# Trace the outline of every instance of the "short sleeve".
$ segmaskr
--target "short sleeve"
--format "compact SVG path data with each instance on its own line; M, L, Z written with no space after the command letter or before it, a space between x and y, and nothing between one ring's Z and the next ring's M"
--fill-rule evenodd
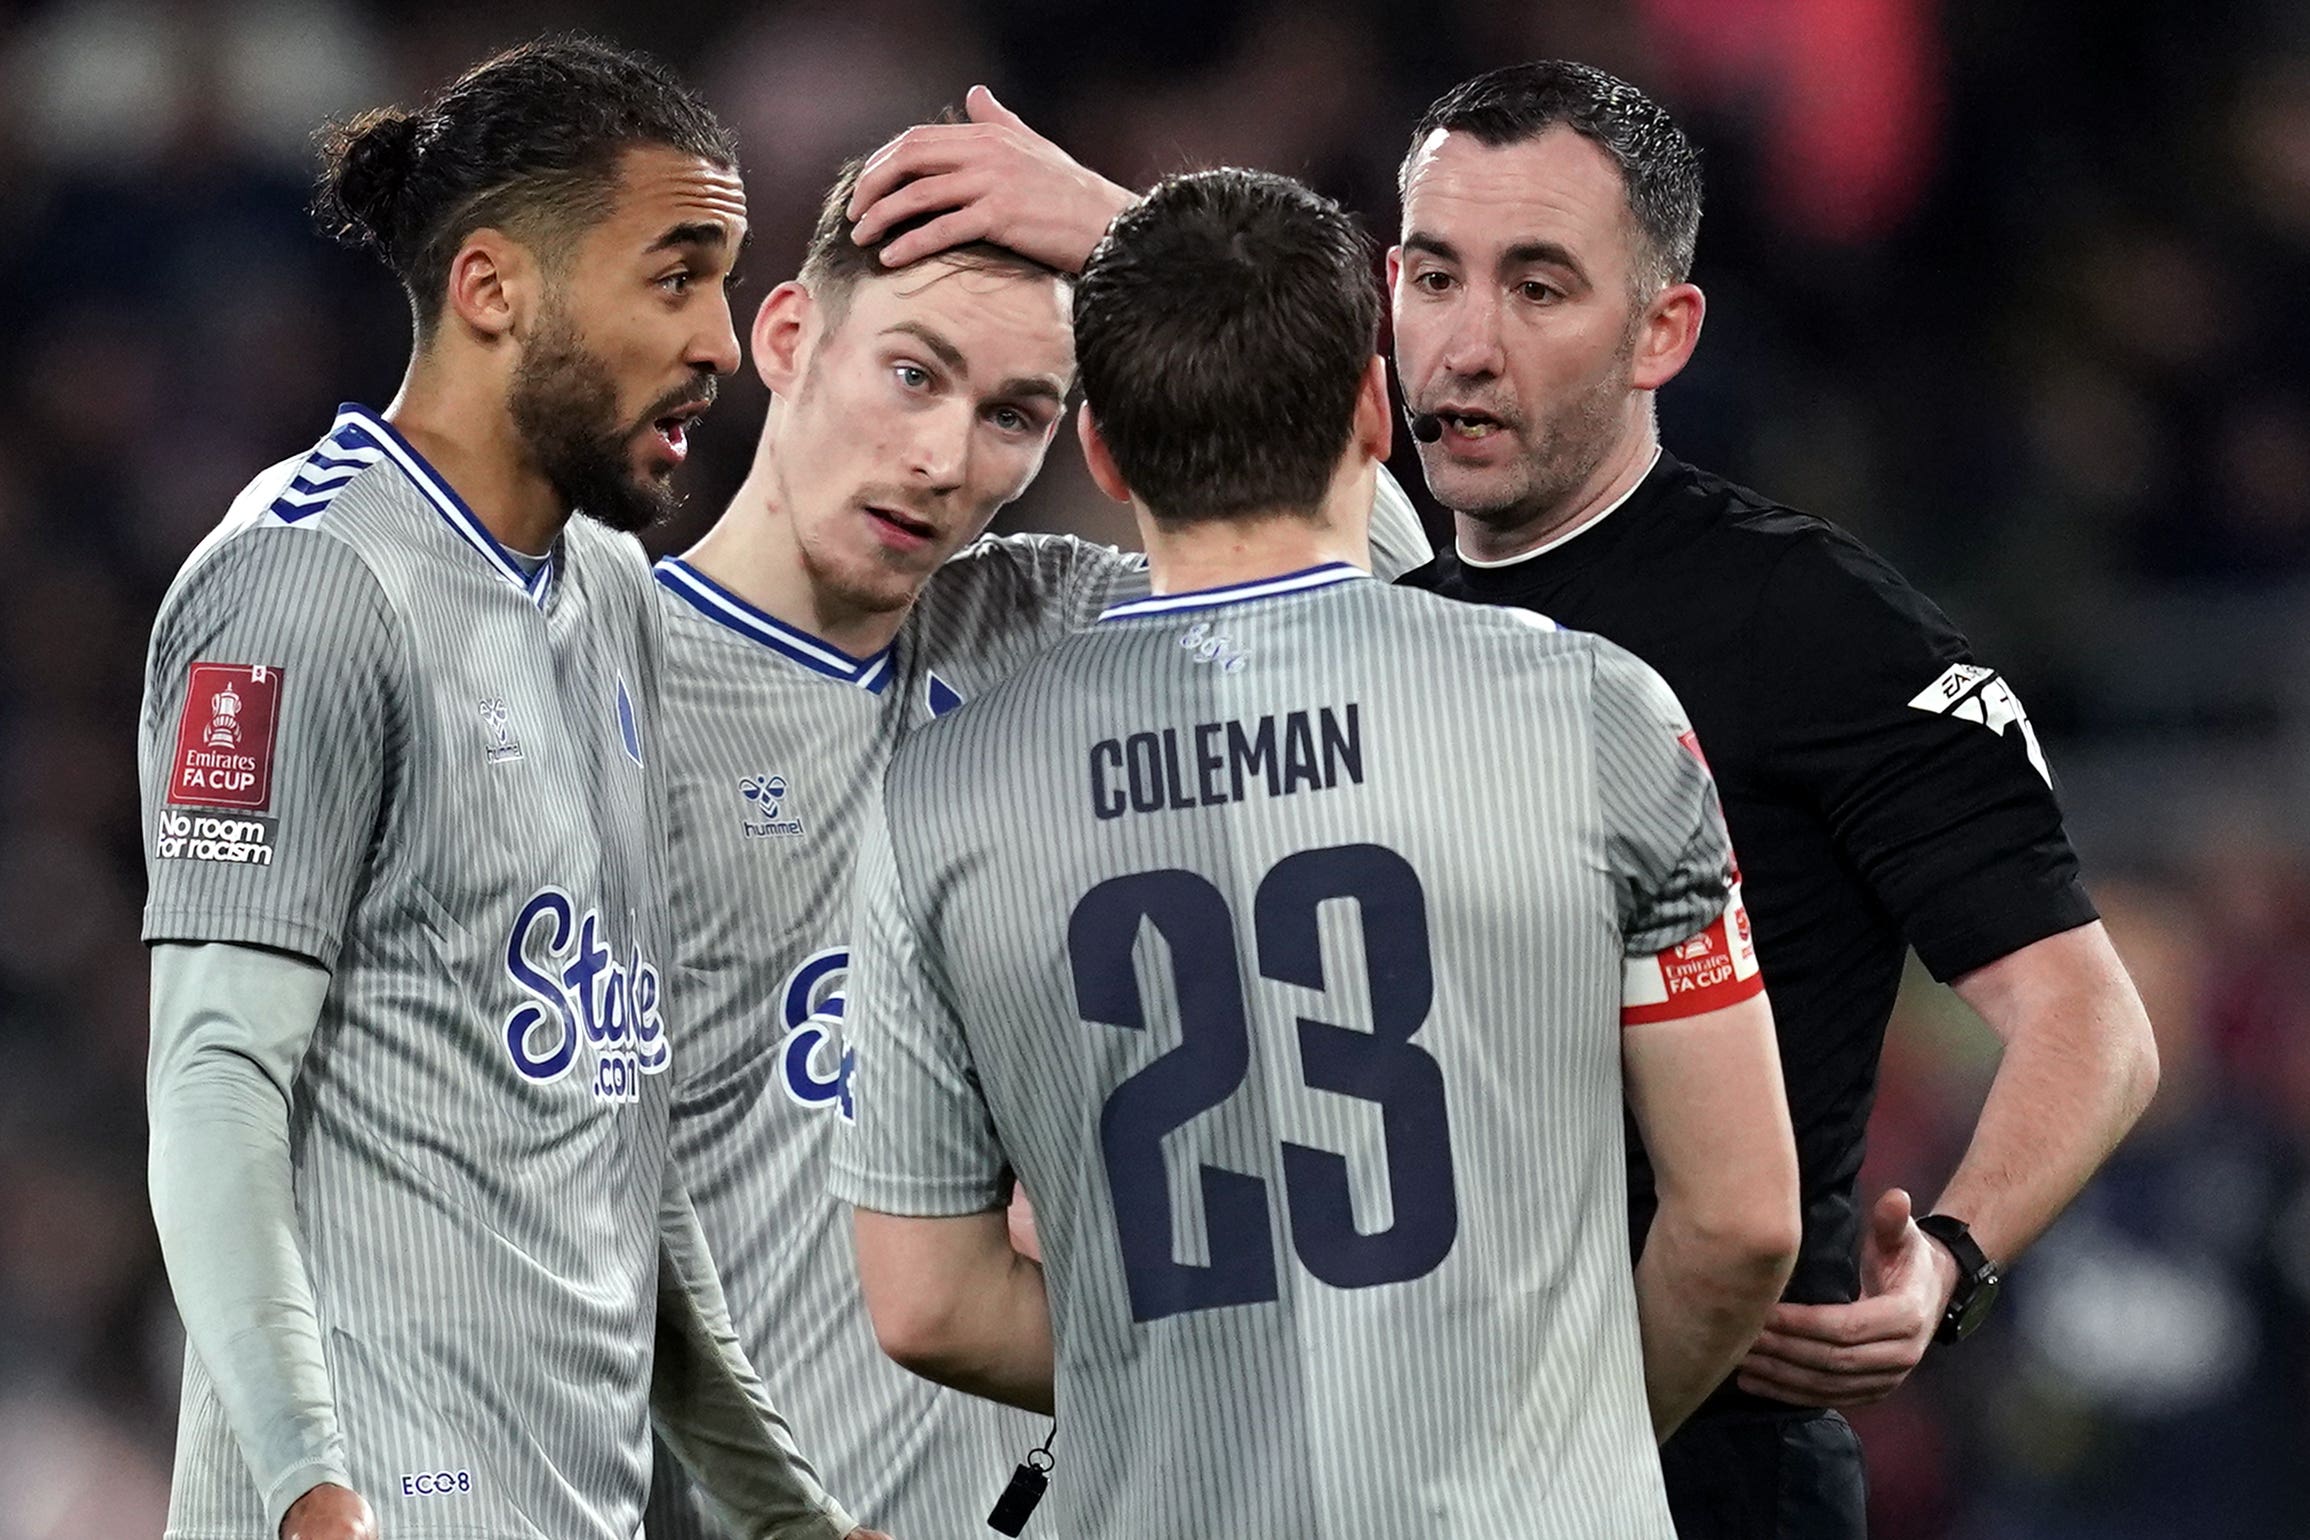
M1390 582L1433 561L1435 553L1416 508L1411 499L1384 464L1378 470L1369 528L1370 571L1379 579Z
M1648 666L1616 646L1599 641L1595 663L1596 773L1626 952L1633 957L1654 953L1692 936L1721 914L1737 874L1714 782L1684 711L1667 684Z
M1071 552L1071 569L1061 608L1069 634L1093 624L1108 607L1146 597L1151 591L1151 573L1145 554L1065 536Z
M1827 532L1784 556L1764 588L1754 630L1765 765L1819 812L1832 837L1938 979L1952 979L2038 940L2096 918L2066 834L2050 768L2021 701L2005 678L1979 661L1947 617L1872 553L1842 534Z
M833 1152L831 1186L835 1195L862 1208L903 1216L951 1216L994 1210L1007 1199L1007 1162L996 1136L934 939L925 936L907 903L884 806L879 804L867 821L857 865L853 944L845 1008L845 1031L855 1056L851 1079L855 1118L845 1124Z
M1682 1019L1724 1009L1763 992L1763 983L1715 784L1698 741L1671 689L1649 667L1609 644L1599 644L1596 668L1598 783L1620 912L1624 957L1623 1026Z
M165 601L151 640L140 729L140 775L149 894L143 930L146 941L249 943L294 952L333 968L380 817L390 747L389 714L397 677L398 637L392 614L373 575L349 546L315 531L258 529L236 534L190 567Z
M1095 621L1106 607L1148 594L1148 568L1144 555L1070 535L1024 534L987 537L967 547L935 573L919 598L912 624L919 640L935 657L969 663L992 661L1004 674Z

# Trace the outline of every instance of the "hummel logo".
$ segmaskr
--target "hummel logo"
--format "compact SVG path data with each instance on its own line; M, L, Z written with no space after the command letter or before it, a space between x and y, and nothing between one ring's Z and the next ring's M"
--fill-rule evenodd
M508 706L502 698L484 697L477 703L488 737L486 758L492 764L523 757L520 745L513 735Z
M1908 702L1914 708L1931 713L1947 715L1983 725L2002 737L2008 726L2017 725L2029 761L2050 787L2050 772L2026 712L2009 686L1990 668L1959 663L1950 667L1931 685Z

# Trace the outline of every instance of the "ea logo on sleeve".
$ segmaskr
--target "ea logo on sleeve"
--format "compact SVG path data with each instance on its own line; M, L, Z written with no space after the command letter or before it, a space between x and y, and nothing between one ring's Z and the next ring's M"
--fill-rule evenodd
M837 1111L844 1120L856 1120L850 1082L856 1063L855 1052L839 1040L849 957L846 948L829 948L810 955L788 977L779 992L780 1019L785 1031L778 1049L778 1079L790 1101L807 1109Z

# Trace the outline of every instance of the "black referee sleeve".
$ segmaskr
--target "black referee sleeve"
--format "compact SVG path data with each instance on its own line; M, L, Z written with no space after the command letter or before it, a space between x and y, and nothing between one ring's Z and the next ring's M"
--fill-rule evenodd
M1819 810L1840 850L1891 914L1934 976L1947 981L2043 938L2096 919L2064 827L2050 770L2020 701L2003 677L1975 660L1963 636L1939 609L1860 543L1836 530L1824 530L1793 545L1765 583L1751 634L1767 772Z

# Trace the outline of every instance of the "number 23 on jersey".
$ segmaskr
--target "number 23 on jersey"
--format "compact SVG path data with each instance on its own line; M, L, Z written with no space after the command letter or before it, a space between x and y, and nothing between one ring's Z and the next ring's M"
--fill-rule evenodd
M1318 913L1328 900L1352 901L1360 912L1372 1031L1300 1017L1297 1024L1299 1059L1307 1086L1373 1103L1380 1113L1393 1218L1387 1228L1364 1234L1355 1222L1348 1160L1339 1153L1282 1140L1280 1162L1293 1252L1313 1276L1339 1289L1418 1279L1442 1264L1458 1234L1458 1209L1443 1075L1437 1062L1413 1041L1432 1008L1433 978L1425 895L1418 874L1399 854L1380 845L1352 844L1301 852L1279 862L1261 879L1252 904L1253 949L1262 978L1315 991L1326 989ZM1221 890L1198 873L1166 868L1112 879L1086 893L1070 916L1068 947L1079 1013L1086 1022L1129 1031L1148 1029L1132 956L1143 926L1162 935L1173 961L1180 1043L1118 1085L1101 1110L1100 1133L1134 1320L1144 1322L1216 1307L1272 1301L1280 1297L1266 1179L1208 1164L1197 1167L1208 1230L1208 1264L1176 1261L1164 1137L1224 1103L1240 1089L1252 1065L1248 1006L1237 958L1236 917Z

